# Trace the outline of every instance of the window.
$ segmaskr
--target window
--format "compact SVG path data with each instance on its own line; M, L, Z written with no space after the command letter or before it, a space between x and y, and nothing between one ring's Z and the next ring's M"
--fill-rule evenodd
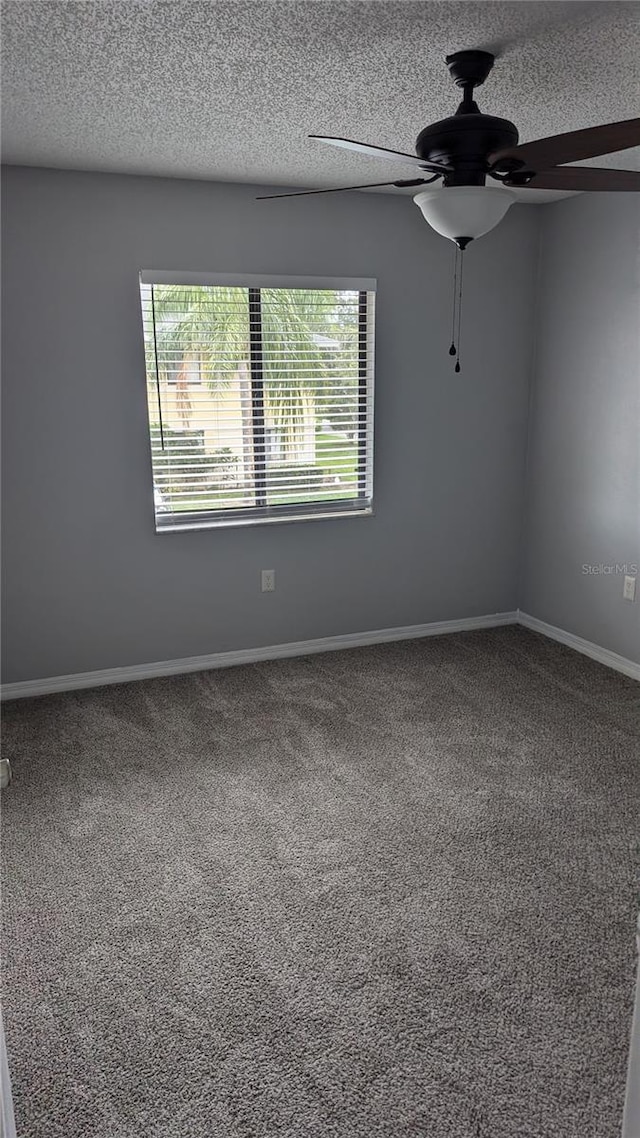
M214 276L197 274L145 272L140 275L156 527L158 531L269 521L372 513L372 452L374 281Z

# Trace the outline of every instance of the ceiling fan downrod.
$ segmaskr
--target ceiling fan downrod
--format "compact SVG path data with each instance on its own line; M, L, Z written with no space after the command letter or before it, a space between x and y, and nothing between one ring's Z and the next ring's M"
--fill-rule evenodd
M453 53L445 58L450 74L457 86L461 87L463 91L463 99L457 110L455 115L472 114L480 114L479 109L473 98L474 89L483 84L493 67L495 58L492 53L479 50L470 50Z

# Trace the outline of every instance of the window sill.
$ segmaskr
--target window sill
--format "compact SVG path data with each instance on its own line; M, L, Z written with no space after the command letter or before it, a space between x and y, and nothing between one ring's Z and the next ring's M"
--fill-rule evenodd
M374 513L372 505L365 508L349 510L330 510L318 512L301 513L289 516L273 516L259 517L253 516L245 518L219 518L209 521L194 521L181 524L172 524L156 527L155 532L161 535L215 529L248 528L257 526L337 519L371 517Z

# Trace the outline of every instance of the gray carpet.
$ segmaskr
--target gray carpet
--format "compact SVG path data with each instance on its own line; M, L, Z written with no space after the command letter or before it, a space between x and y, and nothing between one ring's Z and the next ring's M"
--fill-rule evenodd
M633 988L640 720L638 684L518 627L505 628L14 702L5 708L4 749L14 762L15 782L4 797L4 1010L20 1138L379 1138L619 1138Z

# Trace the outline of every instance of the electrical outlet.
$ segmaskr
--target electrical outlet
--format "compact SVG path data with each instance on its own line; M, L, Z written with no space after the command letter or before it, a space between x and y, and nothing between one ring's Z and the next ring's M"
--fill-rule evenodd
M623 599L630 601L635 601L636 581L636 576L624 575L623 592Z
M275 591L275 569L263 569L261 572L261 588L262 592L270 592Z

